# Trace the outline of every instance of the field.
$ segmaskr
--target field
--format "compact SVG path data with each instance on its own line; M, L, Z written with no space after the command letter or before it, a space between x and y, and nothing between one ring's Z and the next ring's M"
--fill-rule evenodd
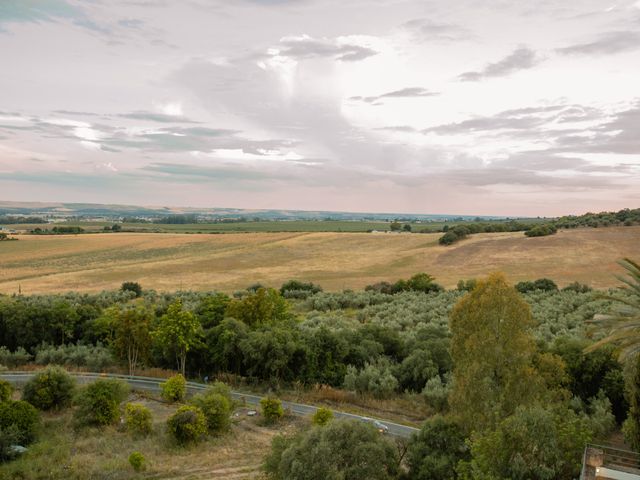
M48 236L19 235L19 241L0 243L0 293L16 293L20 289L24 294L69 291L96 291L116 288L124 281L138 281L146 288L162 290L191 289L199 290L214 289L231 292L256 282L276 286L291 278L317 282L327 290L358 289L381 280L392 281L422 271L430 272L444 286L453 287L459 279L481 276L496 270L504 271L512 282L548 276L562 286L576 280L600 289L620 284L614 275L623 271L615 262L623 257L640 258L640 226L592 229L564 230L553 236L528 238L520 232L475 235L452 246L444 247L437 244L440 234L333 233L323 232L290 233L160 234L131 233Z

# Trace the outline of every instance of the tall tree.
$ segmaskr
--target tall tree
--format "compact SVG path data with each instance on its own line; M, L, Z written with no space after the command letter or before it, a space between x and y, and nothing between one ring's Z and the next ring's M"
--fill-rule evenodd
M183 310L182 300L177 300L169 306L166 314L161 317L157 329L153 332L153 336L167 356L174 356L177 363L178 369L184 376L186 368L186 360L189 351L199 344L202 332L202 328L195 314L189 311Z
M452 333L451 348L453 363L454 386L450 396L451 411L460 418L462 426L471 431L493 428L501 420L512 414L519 405L530 403L536 398L541 382L532 365L535 348L534 340L530 332L533 325L532 315L529 306L507 282L502 274L495 274L478 283L477 287L458 302L450 313L450 325Z
M135 371L140 361L145 359L148 355L152 343L151 332L151 326L154 318L154 314L152 310L143 306L136 306L112 310L114 315L113 320L113 336L112 345L118 357L127 360L129 375L135 375Z

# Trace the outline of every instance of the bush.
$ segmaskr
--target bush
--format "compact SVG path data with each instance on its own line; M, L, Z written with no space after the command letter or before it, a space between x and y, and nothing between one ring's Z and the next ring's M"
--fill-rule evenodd
M136 282L124 282L121 286L121 291L126 292L133 292L135 295L135 297L140 297L142 294L142 288L140 284Z
M0 427L0 463L14 459L18 455L14 447L14 446L20 443L19 440L19 434L17 426L10 426L6 428Z
M102 426L115 423L119 417L119 404L126 399L129 388L127 384L122 381L113 379L99 379L86 387L78 394L76 401L78 408L75 413L76 420L81 425L93 425Z
M173 376L166 381L160 384L162 391L162 398L170 402L174 402L181 401L185 398L186 392L186 380L182 374L178 374Z
M75 388L75 380L63 369L59 367L48 367L35 375L25 386L23 392L22 399L41 410L57 409L69 406L72 400Z
M127 403L125 407L125 422L128 430L133 433L139 435L146 435L152 432L152 415L150 410L144 405L131 403Z
M312 424L314 425L323 426L330 422L333 418L333 413L329 408L319 407L316 411L312 417Z
M469 459L468 448L465 443L465 436L459 425L453 421L440 416L434 416L425 422L418 433L411 438L407 451L407 460L410 478L417 480L449 480L455 478L454 472L459 461Z
M9 351L8 347L2 346L0 349L0 365L4 365L9 368L16 368L23 365L27 363L32 359L32 355L28 354L26 350L22 347L18 347L14 352Z
M136 472L140 472L144 470L146 466L145 465L145 458L140 452L134 451L129 455L128 460L130 464Z
M262 415L264 419L267 423L272 423L276 422L282 418L284 414L284 411L280 400L268 397L261 399L260 403L261 407Z
M221 394L213 387L202 393L195 395L191 400L191 404L199 408L205 416L209 432L214 433L221 433L227 431L230 425L231 403L227 397Z
M557 285L550 279L545 278L541 278L534 281L525 281L517 283L515 287L518 292L523 293L533 292L537 290L544 291L558 291Z
M448 408L448 397L451 390L450 382L444 383L438 374L427 381L422 393L423 396L429 405L439 412L442 412Z
M544 224L542 225L538 225L524 232L527 237L531 237L546 236L554 234L558 231L555 225L549 224Z
M5 380L0 380L0 402L5 402L10 400L12 396L14 390L13 385L9 382Z
M169 434L180 444L184 444L198 441L202 437L207 433L207 422L204 413L197 406L181 406L167 421L167 426Z
M282 285L280 289L280 293L283 297L288 298L305 299L309 296L323 291L321 287L310 282L303 282L296 280L289 280Z
M344 380L344 387L348 390L354 391L360 393L371 393L377 398L385 398L390 396L398 387L398 382L392 371L390 363L387 361L380 360L374 364L366 364L364 369L358 371L355 367L351 366L347 367L347 371Z
M114 365L114 359L109 349L99 344L95 346L79 345L67 345L53 346L43 345L38 348L35 359L35 363L41 365L57 365L71 367L86 367L93 371L101 371L110 366Z
M6 435L11 434L18 444L30 444L35 438L40 420L38 410L26 401L7 401L0 404L0 428Z

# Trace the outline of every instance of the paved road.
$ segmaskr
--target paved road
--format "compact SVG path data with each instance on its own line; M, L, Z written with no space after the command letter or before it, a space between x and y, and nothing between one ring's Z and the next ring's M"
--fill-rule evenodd
M115 378L125 380L133 389L160 392L160 383L166 380L150 377L131 376L114 374L88 373L80 373L70 372L80 384L90 383L98 378ZM395 423L383 419L371 418L333 410L334 418L345 418L368 422L377 420L387 426L389 434L403 438L409 438L419 430L415 428ZM283 408L290 410L293 414L304 416L310 416L318 410L317 406L282 401ZM0 372L0 378L15 384L21 384L25 383L34 376L34 372L18 372ZM233 391L231 396L237 400L253 406L258 406L262 396ZM191 393L196 393L206 389L206 385L194 382L187 382L187 390Z

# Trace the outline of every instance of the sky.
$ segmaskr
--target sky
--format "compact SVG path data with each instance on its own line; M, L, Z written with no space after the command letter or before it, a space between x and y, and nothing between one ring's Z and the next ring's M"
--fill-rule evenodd
M139 205L527 216L550 216L640 207L640 0L522 1L488 0L0 0L0 200L132 204Z

